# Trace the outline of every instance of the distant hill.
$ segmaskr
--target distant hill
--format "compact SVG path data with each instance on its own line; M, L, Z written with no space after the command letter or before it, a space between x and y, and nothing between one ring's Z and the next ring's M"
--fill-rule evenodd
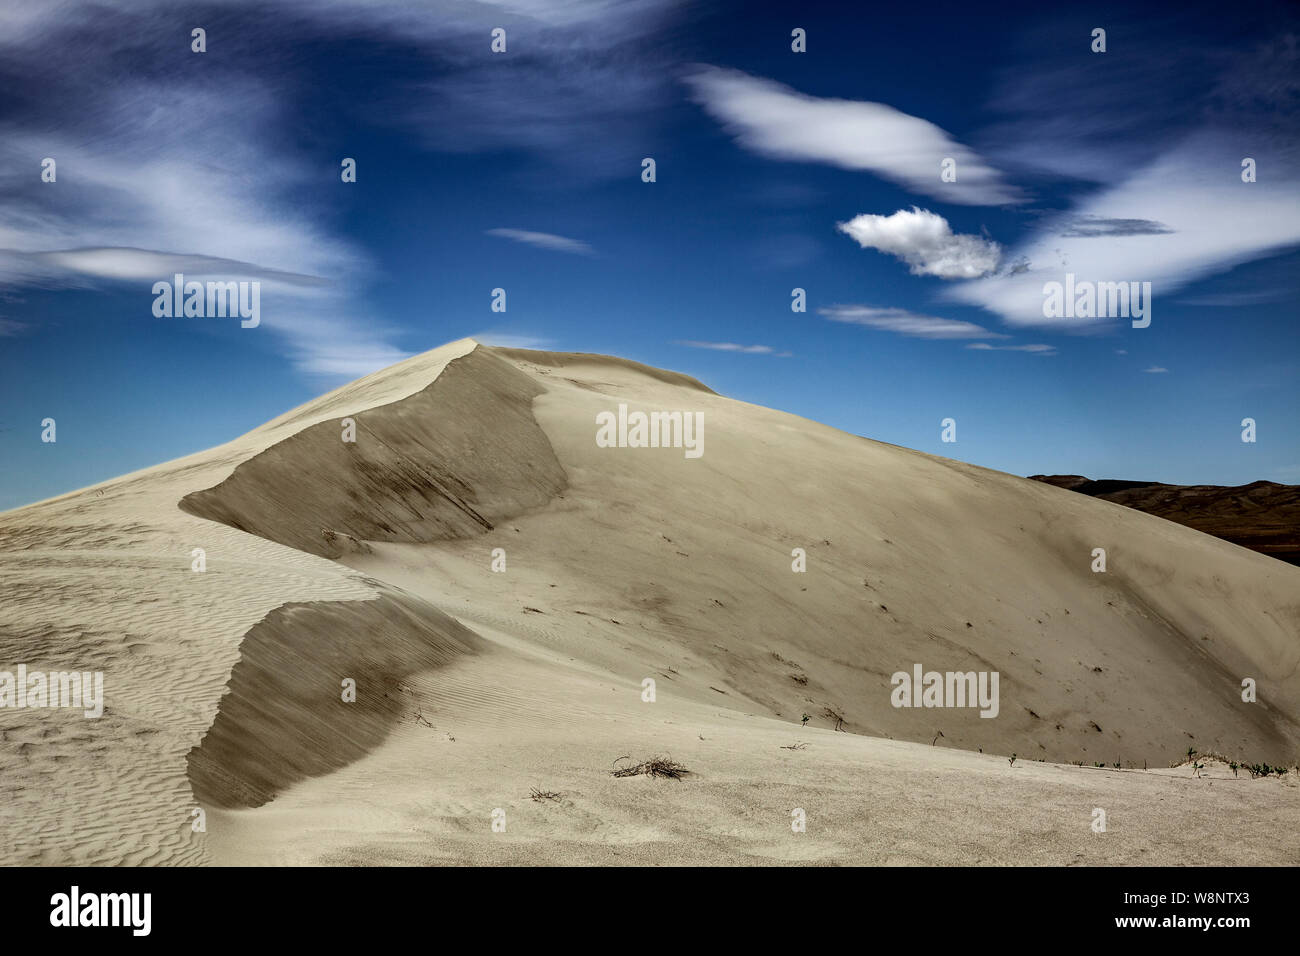
M1300 566L1300 486L1261 481L1239 486L1181 486L1155 482L1106 479L1094 480L1078 475L1032 475L1031 479L1106 500L1167 519L1261 553Z

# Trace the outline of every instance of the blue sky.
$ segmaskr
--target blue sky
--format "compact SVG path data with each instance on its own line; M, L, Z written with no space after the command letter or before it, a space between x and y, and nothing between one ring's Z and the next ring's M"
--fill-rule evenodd
M859 434L1019 474L1068 473L1189 483L1300 482L1300 340L1296 302L1300 233L1296 8L1289 4L1104 4L1004 4L996 15L966 5L678 4L666 0L416 4L330 0L274 3L10 2L0 9L0 377L0 508L14 507L223 442L336 385L454 338L619 355L692 374L728 396L791 411ZM154 317L152 285L173 275L261 282L261 325L242 329L238 319ZM1068 272L1091 282L1151 282L1151 325L1134 329L1127 318L1044 318L1042 287ZM58 443L40 442L43 418L57 419ZM940 442L940 421L957 420L957 443ZM341 182L342 158L357 160L357 182ZM1245 417L1257 420L1258 442L1239 440ZM791 312L793 288L806 289L807 312ZM956 182L941 181L941 159L956 159ZM507 290L507 312L489 310L496 287ZM506 53L491 52L494 27L506 29ZM642 182L642 158L655 158L657 181ZM192 52L192 28L206 30L206 53ZM792 52L792 29L805 29L807 52ZM1256 160L1256 182L1242 182L1242 158ZM1091 52L1095 27L1106 29L1106 53ZM44 158L57 160L56 182L41 181Z

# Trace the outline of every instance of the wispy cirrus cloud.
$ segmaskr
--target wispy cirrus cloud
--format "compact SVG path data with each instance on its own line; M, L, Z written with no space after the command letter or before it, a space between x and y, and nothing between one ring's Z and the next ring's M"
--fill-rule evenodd
M1294 133L1300 87L1300 51L1292 34L1246 49L1207 43L1170 46L1156 40L1168 28L1161 18L1153 18L1134 31L1129 42L1149 44L1153 55L1117 58L1085 84L1078 83L1077 63L1040 53L1051 45L1036 45L1035 58L1010 70L994 106L1015 116L989 133L1003 144L1003 155L1054 174L1080 177L1103 186L1080 197L1068 211L1042 221L1007 253L1024 268L959 284L945 292L952 300L985 308L1012 325L1089 331L1113 323L1113 319L1046 318L1043 314L1043 286L1073 272L1076 282L1150 281L1157 302L1188 285L1253 260L1279 254L1300 245L1300 144ZM1112 108L1116 97L1133 88L1150 92L1123 111ZM1243 164L1249 158L1257 172L1253 182L1243 179Z
M0 200L0 286L57 288L139 287L140 312L152 320L152 283L183 272L190 279L216 278L261 282L263 327L281 340L294 365L311 374L367 372L365 356L385 365L408 354L384 343L376 326L355 320L365 309L356 302L375 269L368 255L347 240L335 237L328 223L293 200L294 191L321 180L311 163L277 149L275 129L285 107L259 78L221 72L111 85L88 83L76 68L52 82L49 92L70 120L55 131L43 129L40 102L10 102L0 128ZM56 29L52 34L31 33L33 46L0 45L12 65L46 57L56 64L74 48ZM57 179L29 188L42 156L57 162ZM131 47L121 38L86 56L110 59ZM108 68L99 61L90 70Z
M1264 290L1230 291L1221 293L1185 296L1178 300L1179 304L1206 307L1224 307L1233 308L1264 304L1281 301L1287 298L1290 293L1285 289L1262 289Z
M1115 236L1148 235L1158 235L1167 234L1173 231L1163 224L1149 219L1117 218L1106 219L1094 216L1080 216L1064 222L1060 235L1067 237L1086 238L1101 238Z
M911 337L931 339L1003 339L1009 336L991 331L973 323L919 314L900 308L876 307L860 305L834 305L817 311L831 321L858 325Z
M269 268L256 264L213 256L191 255L125 247L71 248L47 252L25 252L0 248L0 257L8 259L11 265L21 262L29 266L33 275L45 270L47 278L76 275L94 278L117 280L153 280L179 272L193 278L208 277L236 277L258 280L294 288L311 288L328 287L334 283L325 278Z
M1203 277L1300 244L1300 180L1288 180L1280 169L1271 182L1243 183L1231 145L1203 137L1188 140L1149 167L1116 186L1084 200L1077 213L1102 220L1134 218L1133 214L1168 225L1168 232L1113 235L1100 243L1092 236L1063 235L1058 223L1046 223L1008 253L1027 264L1020 272L971 280L946 291L953 300L984 307L1012 325L1083 329L1113 323L1113 319L1046 318L1043 313L1044 285L1072 273L1077 283L1144 281L1152 284L1153 295L1163 297Z
M660 27L676 0L573 0L558 5L532 0L414 6L401 0L285 0L272 15L252 0L228 0L211 23L176 27L166 0L13 0L0 6L0 84L7 92L0 110L0 286L84 287L170 278L174 272L264 282L261 333L278 337L297 368L312 374L353 377L408 356L392 342L400 332L370 319L370 287L384 269L339 224L338 158L301 129L302 105L314 93L299 56L285 56L286 43L348 43L359 59L383 50L402 62L366 103L416 141L447 152L511 147L547 154L559 161L623 168L625 141L644 132L646 103L665 100L676 83L645 39ZM489 29L508 26L510 53L485 57ZM58 161L58 181L30 188L46 155ZM207 25L210 53L191 54L189 28ZM577 240L547 248L587 255ZM123 72L123 62L148 63L150 68Z
M895 256L905 262L914 276L934 276L945 279L973 279L992 273L998 266L1001 256L1001 246L996 242L978 236L955 234L945 218L928 210L913 207L910 211L901 209L889 216L861 214L848 221L837 224L837 229L857 241L860 246Z
M587 256L594 255L594 249L586 242L548 233L509 228L494 228L486 230L486 234L543 249Z
M960 205L1000 205L1024 202L1023 192L1005 182L1003 174L971 149L958 142L937 125L882 103L817 97L801 93L785 85L736 70L701 65L685 77L694 99L746 148L774 159L823 163L847 169L870 172L915 192ZM940 180L941 163L948 157L956 161L957 181L945 183Z
M983 342L969 343L965 348L973 350L990 351L1016 351L1046 355L1053 355L1057 353L1057 349L1053 346L1045 344L1032 344L996 346Z
M693 348L749 354L772 355L778 357L790 357L792 353L785 351L781 351L766 345L745 345L727 342L715 342L688 340L676 340L674 344Z

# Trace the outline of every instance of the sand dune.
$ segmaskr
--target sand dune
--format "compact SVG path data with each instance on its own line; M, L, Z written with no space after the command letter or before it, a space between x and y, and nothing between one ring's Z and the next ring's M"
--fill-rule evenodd
M1300 570L1161 519L1043 484L868 440L715 394L692 378L608 357L488 348L464 339L348 385L216 449L0 516L0 645L7 663L103 670L108 704L97 722L51 710L0 710L6 810L0 813L0 858L7 862L461 862L1298 863L1300 852L1273 837L1300 822L1298 774L1257 780L1212 763L1203 777L1175 764L1188 750L1280 765L1300 759ZM999 673L997 717L969 708L894 708L890 676L919 664L926 670ZM618 408L703 413L705 449L597 447L596 415ZM669 752L693 771L682 782L609 776L615 757ZM1105 835L1089 829L1096 807L1111 814ZM343 678L358 679L357 703L340 700ZM206 549L207 571L191 572L192 548ZM807 833L791 831L793 808L807 811ZM1242 679L1257 681L1258 701L1242 702ZM191 831L193 808L207 812L207 833ZM355 418L356 442L342 441L342 418ZM792 572L793 549L806 551L807 572ZM1093 572L1093 549L1106 549L1107 571ZM644 679L656 681L655 702L642 701Z

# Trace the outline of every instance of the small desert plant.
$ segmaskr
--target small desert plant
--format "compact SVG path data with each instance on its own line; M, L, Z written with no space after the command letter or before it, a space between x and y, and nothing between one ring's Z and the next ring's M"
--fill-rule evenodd
M1233 773L1234 777L1238 777L1239 764L1233 760L1229 765Z
M807 745L803 742L797 742L791 745L782 745L780 749L799 750L804 749Z
M807 722L811 719L811 715L804 713L801 719L802 725L806 726Z
M610 771L614 777L627 777L641 775L656 777L666 777L680 780L682 776L691 772L682 765L665 756L656 756L639 763L632 763L617 767L619 761L631 760L630 754L615 759L616 768Z
M1014 764L1017 758L1017 754L1013 753L1009 759L1009 765L1014 768Z
M558 801L560 798L560 793L552 791L544 791L532 787L530 795L532 800L539 802L543 800L549 800Z

